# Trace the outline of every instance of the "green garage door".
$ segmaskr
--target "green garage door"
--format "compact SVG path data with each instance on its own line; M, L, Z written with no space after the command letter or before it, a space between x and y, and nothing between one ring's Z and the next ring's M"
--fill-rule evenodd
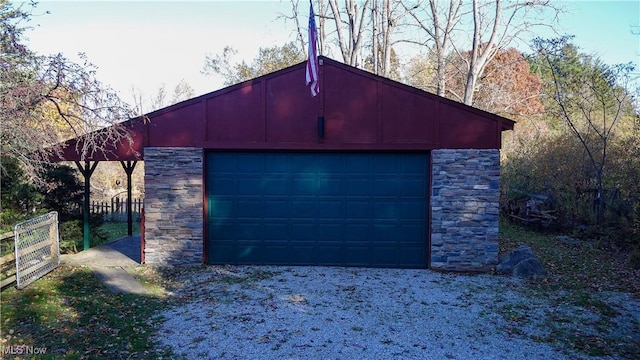
M427 266L427 180L428 154L333 153L207 153L206 176L208 214L207 221L208 230L207 257L210 264L264 264L423 268Z

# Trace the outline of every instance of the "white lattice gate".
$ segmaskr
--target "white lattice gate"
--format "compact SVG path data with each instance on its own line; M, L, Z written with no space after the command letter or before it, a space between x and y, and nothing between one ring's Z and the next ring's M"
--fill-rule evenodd
M21 289L25 287L54 269L60 264L58 225L58 216L57 212L51 212L49 213L15 225L14 231L15 235L15 244L16 286Z

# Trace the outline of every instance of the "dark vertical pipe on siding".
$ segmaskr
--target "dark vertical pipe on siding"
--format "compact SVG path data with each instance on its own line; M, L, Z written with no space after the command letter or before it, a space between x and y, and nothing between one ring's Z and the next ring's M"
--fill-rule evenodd
M317 130L318 138L320 139L324 139L325 133L325 121L324 116L319 116L317 120Z

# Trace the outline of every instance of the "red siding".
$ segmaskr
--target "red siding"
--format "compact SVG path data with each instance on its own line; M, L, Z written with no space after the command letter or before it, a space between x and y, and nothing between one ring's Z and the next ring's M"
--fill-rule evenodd
M283 71L280 76L268 77L264 79L266 93L264 104L257 103L256 107L262 109L264 121L260 130L264 132L264 143L270 144L293 143L310 143L317 142L316 127L320 97L312 98L309 94L309 90L305 85L305 72L303 67L297 67L288 71Z
M463 109L445 104L441 104L440 109L440 131L439 135L440 141L440 148L474 148L478 149L491 148L500 148L500 131L493 120L474 115Z
M383 141L387 143L419 143L431 147L437 147L438 141L438 120L436 116L436 111L438 104L437 99L430 97L426 97L414 92L410 92L405 89L389 84L382 84L383 93L382 96L382 108L381 112L383 135Z
M207 119L207 128L206 137L197 140L212 142L251 142L264 141L264 109L259 106L263 97L263 82L248 82L230 89L221 95L202 99L206 104L207 113L202 117ZM191 144L200 142L196 141Z
M211 149L356 150L427 150L439 148L500 148L501 131L513 128L513 123L509 120L351 67L323 57L321 68L320 94L313 98L304 83L305 63L300 64L147 114L149 121L144 124L138 120L131 120L128 125L135 134L134 150L141 152L143 147L198 147ZM136 152L119 148L115 152L121 160L132 160ZM324 139L318 136L318 117L324 117ZM68 150L65 158L72 160L79 156Z
M374 144L379 142L379 131L377 101L378 100L376 83L364 72L345 71L337 67L327 66L326 62L322 67L321 90L324 96L324 109L326 133L325 142L331 144ZM324 91L322 85L324 83Z
M195 143L204 140L203 136L205 132L203 113L203 105L201 101L193 104L188 104L182 107L177 111L171 111L163 112L156 116L152 116L146 126L148 129L147 134L148 142L148 146L155 146L152 144L162 144L167 147L190 147Z

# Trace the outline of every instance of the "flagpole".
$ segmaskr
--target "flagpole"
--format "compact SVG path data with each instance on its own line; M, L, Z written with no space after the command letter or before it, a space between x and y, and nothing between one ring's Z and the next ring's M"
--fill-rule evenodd
M305 76L305 83L309 87L313 102L315 100L318 107L317 118L317 134L319 143L323 143L325 135L324 101L324 92L321 93L320 88L321 79L323 75L320 67L322 59L319 59L317 41L318 39L312 0L310 0L309 18L308 25L308 45L307 60Z
M315 97L319 92L319 68L317 46L317 30L315 22L315 16L312 3L310 0L310 5L308 29L308 54L305 79L306 84L310 87L311 96Z

